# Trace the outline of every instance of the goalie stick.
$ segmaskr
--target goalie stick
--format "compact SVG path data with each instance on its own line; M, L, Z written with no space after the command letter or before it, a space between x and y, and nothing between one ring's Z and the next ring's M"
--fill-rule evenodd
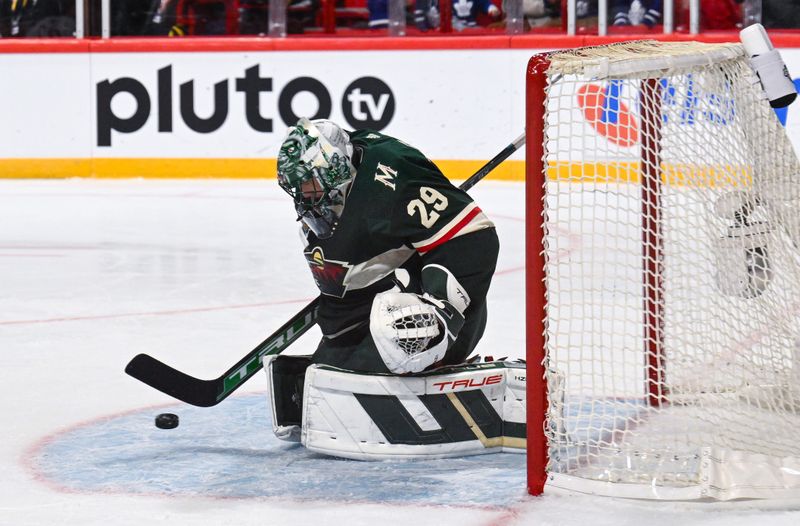
M192 377L144 353L136 355L127 365L125 370L127 374L156 389L177 399L192 405L202 407L212 407L226 398L257 372L262 366L262 360L264 356L280 353L309 329L316 324L319 298L315 298L311 302L276 331L252 350L218 378L207 380ZM525 143L525 137L523 133L459 186L463 190L468 190L510 156Z

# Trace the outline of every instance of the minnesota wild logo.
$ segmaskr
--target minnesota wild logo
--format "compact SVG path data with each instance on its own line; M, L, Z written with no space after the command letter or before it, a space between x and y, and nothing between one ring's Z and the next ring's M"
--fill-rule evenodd
M343 297L347 288L345 284L346 279L352 266L346 262L330 260L325 259L323 250L318 246L304 252L305 256L318 287L323 294L339 297Z

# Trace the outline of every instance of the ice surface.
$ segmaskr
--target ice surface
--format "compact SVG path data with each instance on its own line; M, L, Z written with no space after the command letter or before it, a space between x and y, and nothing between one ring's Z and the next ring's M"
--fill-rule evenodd
M540 499L525 496L523 455L489 455L456 460L366 463L325 458L271 437L260 373L231 398L214 408L200 409L181 404L123 374L123 367L134 354L143 351L195 376L210 378L220 374L315 296L315 288L301 252L291 204L272 181L39 181L0 181L0 377L2 381L0 467L0 525L171 524L367 525L380 524L536 525L640 524L800 525L800 511L788 504L739 503L733 506L636 502L550 492ZM520 183L483 182L471 192L498 227L502 254L490 294L490 319L479 353L516 358L523 356L523 192ZM175 430L156 430L152 418L164 410L180 414L182 424ZM297 353L312 351L319 333L314 329L291 349Z

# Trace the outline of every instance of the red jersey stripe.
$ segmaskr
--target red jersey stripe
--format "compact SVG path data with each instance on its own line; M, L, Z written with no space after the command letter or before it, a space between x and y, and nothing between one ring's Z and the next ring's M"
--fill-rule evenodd
M481 209L477 206L469 212L464 218L455 225L450 230L437 240L427 245L422 246L415 249L421 254L423 254L442 244L452 238L469 223L471 222L474 217L481 213Z

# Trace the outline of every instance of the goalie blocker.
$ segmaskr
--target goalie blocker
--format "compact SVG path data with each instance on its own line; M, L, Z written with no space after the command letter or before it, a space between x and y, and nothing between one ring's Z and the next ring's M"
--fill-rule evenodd
M525 363L496 362L451 366L412 375L358 373L311 363L308 357L280 355L266 357L263 364L267 375L274 432L281 439L299 441L310 450L333 456L363 460L377 460L397 458L440 458L506 451L524 452L526 443L525 410Z

